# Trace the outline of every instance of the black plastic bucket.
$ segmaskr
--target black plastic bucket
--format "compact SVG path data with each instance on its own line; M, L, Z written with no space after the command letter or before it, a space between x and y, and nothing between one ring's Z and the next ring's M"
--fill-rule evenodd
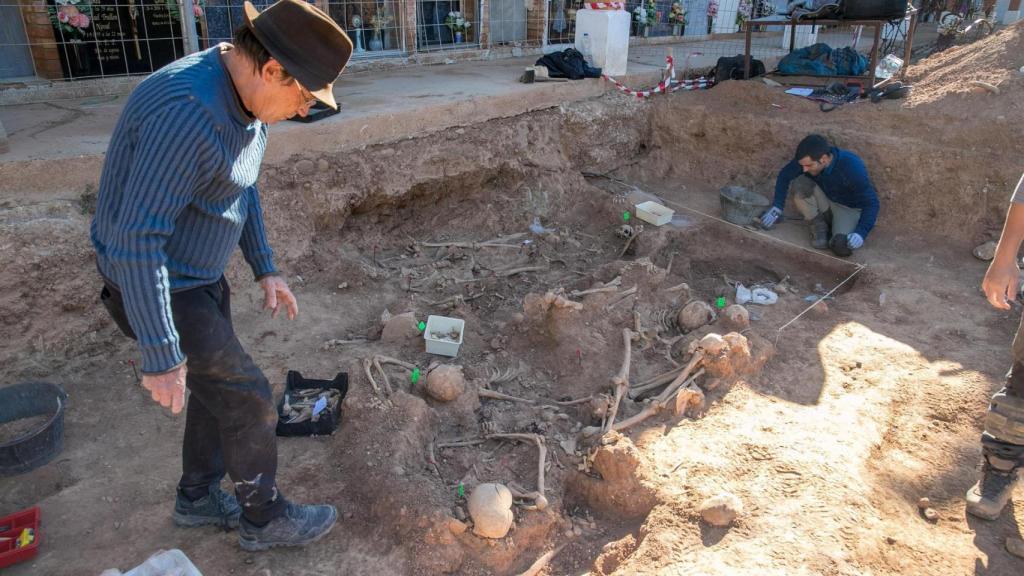
M15 438L0 443L0 475L7 476L20 474L31 470L50 462L63 448L64 414L67 397L66 391L54 384L45 382L27 382L0 388L0 425L27 418L38 416L50 416L37 427Z

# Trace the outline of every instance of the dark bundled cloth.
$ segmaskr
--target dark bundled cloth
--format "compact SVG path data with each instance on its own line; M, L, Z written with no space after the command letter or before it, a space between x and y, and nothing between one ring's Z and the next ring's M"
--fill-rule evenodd
M850 47L834 49L822 42L794 51L782 59L777 67L782 74L797 75L830 76L861 76L868 70L868 59Z
M568 48L563 51L545 55L536 61L536 65L543 65L548 68L550 78L568 78L574 80L586 78L601 78L601 69L590 66L580 52L572 48Z

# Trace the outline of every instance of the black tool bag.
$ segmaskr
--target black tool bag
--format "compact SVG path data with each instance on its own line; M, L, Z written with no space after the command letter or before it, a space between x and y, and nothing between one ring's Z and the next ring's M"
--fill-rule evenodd
M744 72L745 56L741 54L733 57L720 57L717 62L715 72L715 79L716 83L732 79L737 79L742 80L744 77ZM750 77L753 78L765 74L766 69L762 61L751 58Z
M842 7L842 14L845 19L869 19L873 20L884 19L890 20L904 18L906 14L908 5L907 0L843 0Z

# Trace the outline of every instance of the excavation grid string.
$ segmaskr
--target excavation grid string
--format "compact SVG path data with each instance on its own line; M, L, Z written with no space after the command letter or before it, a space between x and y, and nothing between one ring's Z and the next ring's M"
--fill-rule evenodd
M828 292L813 302L799 313L777 329L775 343L777 344L782 331L788 327L855 277L866 268L866 265L846 260L802 246L793 243L762 232L745 227L670 200L666 200L659 197L661 201L673 208L683 210L737 229L744 233L779 243L808 253L820 258L827 258L840 263L845 266L853 266L854 270ZM585 174L589 176L600 177L637 191L648 193L636 186L606 174Z

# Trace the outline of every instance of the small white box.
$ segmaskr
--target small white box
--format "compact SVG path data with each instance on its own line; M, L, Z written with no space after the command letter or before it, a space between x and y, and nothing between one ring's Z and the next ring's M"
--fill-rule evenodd
M464 338L465 321L461 319L432 315L428 317L424 333L427 353L453 357L457 356L461 344ZM457 341L449 338L454 332L458 335Z
M637 217L646 222L659 226L669 223L675 211L656 202L651 201L647 201L635 206Z

